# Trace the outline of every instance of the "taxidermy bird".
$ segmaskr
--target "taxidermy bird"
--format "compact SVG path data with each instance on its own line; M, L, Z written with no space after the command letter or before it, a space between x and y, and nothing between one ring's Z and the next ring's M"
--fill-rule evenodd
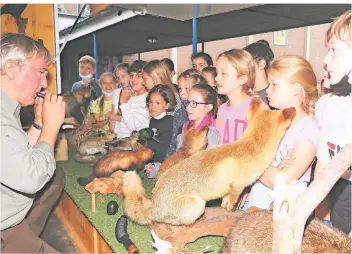
M159 134L157 134L155 129L146 128L139 130L140 135L140 139L146 141L150 140L151 139L155 140L157 142L161 142L155 137Z
M28 22L28 19L26 18L22 18L21 16L24 10L27 6L27 4L5 4L0 10L1 15L6 14L8 14L12 16L16 19L16 23L18 28L18 32L24 34L26 29L26 26Z

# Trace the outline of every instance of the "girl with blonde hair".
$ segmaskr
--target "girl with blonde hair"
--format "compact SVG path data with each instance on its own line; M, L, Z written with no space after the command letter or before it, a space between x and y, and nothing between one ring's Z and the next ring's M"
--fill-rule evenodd
M227 144L232 143L241 137L247 126L247 113L251 101L253 97L250 91L253 87L255 76L255 66L253 58L247 51L240 49L233 49L220 54L216 62L217 75L216 77L218 94L227 96L228 101L220 106L217 115L216 127L220 134L220 140L221 144Z
M269 105L278 109L282 109L292 107L296 108L296 114L289 128L281 141L275 158L270 166L253 186L250 193L249 202L249 206L256 206L267 210L274 199L273 191L276 173L280 172L283 176L285 182L289 183L294 180L297 180L308 183L311 181L311 168L316 152L319 140L319 129L314 117L314 107L318 94L316 77L310 63L300 56L287 55L279 58L272 63L268 70L268 74L269 88L267 89Z

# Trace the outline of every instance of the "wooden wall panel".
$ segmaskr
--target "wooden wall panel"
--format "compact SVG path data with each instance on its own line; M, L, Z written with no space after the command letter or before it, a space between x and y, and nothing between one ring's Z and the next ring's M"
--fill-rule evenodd
M7 32L25 34L37 40L39 39L43 40L43 43L53 57L55 56L55 43L54 20L54 4L28 4L21 14L22 21L20 27L18 27L16 18L10 14L3 14L3 11L1 11L1 32L4 33L9 33ZM49 66L48 86L48 90L54 93L57 91L56 74L56 69L54 65ZM0 4L0 7L2 7L7 4Z

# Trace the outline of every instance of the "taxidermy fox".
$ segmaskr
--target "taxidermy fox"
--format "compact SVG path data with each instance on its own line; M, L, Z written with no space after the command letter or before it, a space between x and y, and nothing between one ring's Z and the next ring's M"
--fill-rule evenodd
M182 160L187 158L196 153L203 150L207 148L208 142L208 126L206 126L200 130L198 130L191 128L185 132L185 136L181 148L175 153L171 156L167 157L162 163L159 169L157 177L158 178L168 169L175 164Z
M295 114L295 108L271 111L267 109L259 98L253 98L247 115L248 126L240 139L233 143L201 151L188 158L183 160L170 168L160 176L153 190L152 200L147 199L140 177L134 172L126 172L123 181L123 192L125 196L125 212L132 220L140 224L149 224L154 221L177 225L188 225L194 223L204 212L206 201L221 198L227 196L225 203L227 210L232 210L239 196L245 187L257 180L274 159L279 144Z
M94 166L92 174L87 177L79 177L77 180L81 186L84 186L92 181L95 177L107 177L118 170L130 170L137 169L143 167L145 163L153 157L153 153L151 149L141 146L138 142L135 151L130 151L114 150L110 151L99 160Z
M225 242L223 251L222 253L272 253L273 229L273 215L272 211L259 209L256 211L245 215L236 221L235 221ZM347 235L332 227L328 226L316 218L307 223L303 237L302 248L302 253L351 253L351 240Z

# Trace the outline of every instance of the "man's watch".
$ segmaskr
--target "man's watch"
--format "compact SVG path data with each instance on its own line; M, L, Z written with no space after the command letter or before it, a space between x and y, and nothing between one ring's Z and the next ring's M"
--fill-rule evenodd
M34 128L39 129L37 130L42 130L42 125L36 124L38 123L33 122L33 124L32 124Z

